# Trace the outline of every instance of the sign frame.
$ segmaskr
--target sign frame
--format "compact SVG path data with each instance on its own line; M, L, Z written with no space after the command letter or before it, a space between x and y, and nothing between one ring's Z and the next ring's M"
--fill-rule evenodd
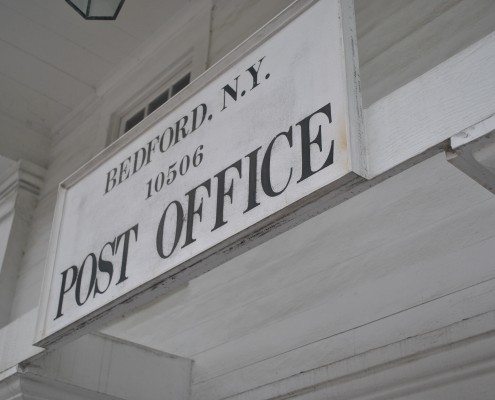
M74 339L148 302L185 284L193 278L201 275L234 257L310 218L344 201L359 192L361 184L367 180L367 163L360 89L354 9L353 0L297 0L217 63L200 76L181 92L140 124L101 152L60 184L53 222L42 290L34 346L52 348ZM119 152L161 120L199 92L208 84L246 56L315 4L323 1L334 1L339 4L340 14L338 18L341 25L342 58L346 77L347 99L346 119L348 130L348 143L351 172L320 189L286 207L223 241L126 293L51 334L46 335L45 322L49 316L48 303L52 280L55 273L55 259L59 241L63 213L67 191L111 157Z

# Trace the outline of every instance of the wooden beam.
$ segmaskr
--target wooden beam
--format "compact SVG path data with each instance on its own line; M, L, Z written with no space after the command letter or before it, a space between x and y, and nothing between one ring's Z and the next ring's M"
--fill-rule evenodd
M495 90L495 32L494 32L436 67L420 77L373 104L365 112L367 151L369 162L369 174L368 178L372 178L398 165L462 131L467 128L495 114L495 105L493 101Z

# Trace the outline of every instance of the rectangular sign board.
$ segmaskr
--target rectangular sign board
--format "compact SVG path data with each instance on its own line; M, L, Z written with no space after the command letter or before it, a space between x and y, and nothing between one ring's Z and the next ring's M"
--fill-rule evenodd
M220 253L228 258L229 249L238 248L293 213L302 204L313 201L319 192L356 174L359 153L360 115L352 5L351 0L298 1L186 90L186 99L141 132L131 131L132 139L120 140L62 184L60 188L40 309L36 345L46 347L92 326L98 320L128 309L128 303L147 292L164 293L172 280L186 279L221 263Z

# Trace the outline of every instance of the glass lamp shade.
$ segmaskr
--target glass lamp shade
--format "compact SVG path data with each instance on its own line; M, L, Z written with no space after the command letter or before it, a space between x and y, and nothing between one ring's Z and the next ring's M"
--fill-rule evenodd
M115 20L119 13L125 0L64 0L84 18L88 20Z

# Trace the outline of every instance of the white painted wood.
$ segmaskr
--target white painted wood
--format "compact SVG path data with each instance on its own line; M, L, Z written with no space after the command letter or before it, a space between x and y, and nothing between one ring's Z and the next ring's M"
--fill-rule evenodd
M21 14L4 6L0 15L0 35L10 45L27 53L32 57L56 68L81 81L90 86L102 79L115 64L104 59L86 49L74 44L51 30L45 28Z
M6 325L0 328L0 347L1 351L0 364L0 372L16 366L20 362L42 352L42 349L31 345L35 330L35 322L38 311L36 307L29 312L17 318Z
M184 8L171 24L165 24L142 46L129 54L127 62L104 81L97 89L97 94L75 109L54 126L55 150L52 156L57 159L60 149L73 148L65 143L65 138L84 141L83 146L88 142L83 139L89 132L94 138L92 149L82 155L78 152L77 157L85 156L84 162L70 159L69 163L75 166L57 170L64 174L56 177L54 187L115 139L114 131L118 129L120 116L138 100L142 97L143 92L150 90L168 77L178 66L178 61L187 61L193 79L200 75L206 67L209 44L210 19L212 5L210 1L202 1L200 7L189 6ZM89 127L91 123L97 124Z
M50 127L67 114L71 109L67 106L51 99L40 93L25 86L20 83L8 78L4 75L0 75L0 89L3 94L0 99L0 113L7 115L14 120L27 131L34 130L39 133L49 134ZM24 125L29 123L30 127Z
M226 55L242 42L293 2L293 0L272 0L268 1L258 0L215 0L212 16L211 46L209 52L209 66L213 65Z
M106 132L99 129L99 119L103 117L97 113L85 119L70 135L59 137L51 148L49 172L46 183L46 192L57 191L60 182L91 159L96 154L102 150L106 139Z
M345 360L351 360L357 356L372 352L377 353L389 344L407 340L412 337L426 336L449 325L456 325L463 315L467 320L474 315L491 312L494 306L494 280L487 282L438 299L356 328L323 339L262 360L239 369L230 370L226 373L203 381L196 381L193 387L193 396L199 399L216 398L226 398L251 390L258 392L264 391L252 388L265 388L272 391L278 387L277 382L283 379L288 381L295 376L336 364L344 364ZM475 335L474 331L478 332L482 324L473 322L463 337L451 337L447 340L458 341ZM485 317L484 329L493 330L490 319ZM389 352L390 356L405 357L404 352ZM277 371L275 382L273 377L267 371ZM416 349L411 352L422 353L425 349ZM438 346L438 342L430 341L429 345ZM202 368L198 364L196 372ZM445 310L449 311L446 319ZM336 372L340 368L334 367Z
M396 340L444 326L492 309L493 295L489 283L449 293L450 284L444 283L442 274L449 276L451 259L440 257L440 253L455 250L454 258L467 246L472 247L459 262L470 268L474 262L468 257L480 250L480 262L493 259L489 239L494 211L489 203L491 194L469 181L458 172L451 174L438 164L425 163L404 181L395 180L393 187L386 185L337 208L322 219L313 219L307 227L277 245L269 245L251 250L252 258L240 257L139 312L128 315L125 320L108 328L108 333L168 351L174 348L186 354L191 343L179 341L180 334L196 328L198 337L205 336L204 343L221 344L205 353L203 366L196 368L197 376L226 363L225 374L212 379L206 397L224 389L231 391L236 382L244 382L246 390L279 377L301 372L290 367L297 364L306 369L315 368L320 358L329 363L348 355L340 353L334 358L332 350L361 351L370 346L385 346ZM265 340L264 334L253 340L254 345L243 349L238 365L230 359L222 340L228 343L230 324L216 330L210 330L212 321L239 321L247 327L244 333L255 338L259 329L270 321L269 309L254 309L269 303L264 300L250 303L252 299L268 295L270 288L263 278L273 270L270 286L278 288L279 282L290 291L290 282L281 280L282 273L273 268L276 259L284 259L279 271L295 272L294 279L299 276L291 261L299 261L302 269L308 269L305 259L298 259L290 251L308 236L308 243L302 247L308 256L314 247L323 246L319 241L311 242L311 234L320 229L331 231L320 259L325 260L329 253L338 253L331 261L335 275L346 274L346 267L338 268L338 262L360 249L363 254L354 261L362 263L363 268L354 267L347 276L352 289L352 279L375 280L380 292L390 293L378 283L387 273L388 267L366 276L366 271L379 264L389 249L396 252L393 259L384 258L398 269L408 269L423 252L431 261L430 267L439 273L423 276L424 281L432 280L421 296L429 299L438 293L437 285L449 294L361 328L358 332L351 330L341 341L315 342L289 352L263 360L264 349L257 349L256 340ZM38 280L44 265L47 237L54 205L53 191L57 184L103 148L111 104L106 109L81 112L57 137L48 175L49 188L34 221L27 254L22 261L21 274L16 293L12 323L0 331L0 371L26 358L36 349L31 347L39 286ZM446 59L444 48L452 55L472 40L480 38L490 25L491 8L473 6L473 11L458 6L446 19L434 18L428 28L435 40L424 40L425 35L414 35L415 40L403 40L387 55L398 60L414 60L410 70L400 65L393 73L383 68L391 58L384 57L366 74L379 82L380 93L388 93ZM212 32L212 49L230 49L245 38L244 29L253 31L277 9L276 1L215 1L214 19L217 25ZM91 49L109 61L130 52L135 39L108 41L122 33L107 25L89 25L68 13L68 19L58 21L64 28L60 35ZM367 23L393 25L394 13L414 2L395 0L357 0L358 30ZM55 5L54 10L62 9L59 1L33 2L26 0L8 0L11 7L22 7L41 25L55 29L57 19L47 4ZM276 316L280 320L285 312L307 310L315 298L323 299L323 294L306 292L300 295L281 297L287 304L286 310L278 308ZM463 379L448 398L490 399L492 392L485 392L483 381L475 388ZM438 391L420 391L417 395L402 392L384 394L385 398L443 399L440 384ZM22 152L30 157L39 157L32 149L47 148L27 137L20 142L27 148L13 146L17 154ZM384 41L401 36L402 23L391 32L376 26ZM349 385L331 388L342 397L356 382L359 388L369 387L352 379ZM405 231L409 240L394 243L399 248L387 247L386 242L401 237ZM434 112L441 116L451 105L450 101L444 105L436 103ZM1 122L7 131L25 135L20 128ZM358 44L368 41L378 43L371 32L369 37L360 34ZM249 353L254 353L252 365L244 366L242 358ZM479 121L475 119L452 131L446 137ZM238 319L222 319L222 312L239 315ZM400 14L403 22L413 21L416 16ZM230 8L239 10L228 17L220 13ZM4 151L6 141L0 135L0 151ZM423 7L434 7L437 3L425 0ZM314 393L327 400L333 393ZM362 243L359 249L352 246L352 238ZM383 249L383 253L370 253L373 246ZM277 383L266 388L272 393L277 390ZM328 270L328 263L321 261L322 271ZM335 368L340 371L347 363L338 363ZM456 79L460 81L471 74L466 72ZM367 83L363 80L364 94L369 93ZM400 72L400 79L386 79ZM486 376L475 370L479 380ZM404 346L393 352L397 356ZM352 228L342 229L348 222ZM480 66L473 63L473 72ZM482 269L475 266L475 275ZM204 400L197 390L195 396ZM378 100L377 90L372 100ZM466 93L473 89L467 84ZM376 379L378 385L385 381Z
M30 228L32 214L37 202L43 181L45 170L27 162L18 162L9 170L0 176L0 215L1 231L0 236L2 240L0 246L0 327L5 325L10 319L11 306L16 288L15 284L19 272L18 268L26 243L26 238Z
M491 195L444 161L440 156L391 179L302 225L191 282L181 290L105 331L115 336L122 332L131 340L155 345L195 359L195 383L210 378L211 397L238 385L246 390L275 378L272 371L278 371L278 377L295 375L324 359L330 363L339 359L343 353L385 344L390 341L428 331L493 308L492 289L468 291L449 298L449 294L494 276L489 258L493 247L493 219L488 218L494 205ZM321 348L316 345L320 339L336 336L339 332L352 332L341 342L321 342ZM198 393L206 395L206 386L198 385ZM316 347L311 352L309 343L314 341ZM162 326L160 331L153 330L151 326ZM369 323L369 329L358 328ZM294 349L294 359L288 355Z
M191 361L171 356L123 342L92 336L72 343L70 347L62 349L56 354L49 353L9 371L9 375L0 381L0 400L26 399L47 400L61 399L68 400L132 400L137 398L145 400L160 400L164 399L189 400L189 385Z
M240 305L252 303L274 295L272 287L276 283L277 290L284 291L287 297L295 294L292 285L296 284L311 293L312 286L300 281L306 276L314 284L318 284L319 276L328 276L330 282L333 278L329 265L339 266L346 261L350 254L365 256L384 246L390 247L390 237L399 238L405 224L412 235L416 230L433 229L443 220L447 221L454 216L466 212L466 204L478 205L491 199L490 195L446 163L441 155L408 173L404 173L339 206L337 213L328 212L284 234L284 238L275 239L230 262L216 271L211 271L206 277L192 281L186 291L188 301L184 303L181 295L171 297L165 304L150 308L148 318L160 318L159 307L168 309L162 317L182 321L180 327L172 324L163 328L158 335L160 342L176 335L179 340L183 333L182 328L192 332L207 321L230 313L235 316ZM314 265L301 268L298 262L289 261L298 254L304 254L303 249L317 247L322 244ZM142 332L138 325L132 327L133 320L124 325L120 329L129 333L136 332L136 340ZM485 233L478 240L489 238L491 231L487 222ZM405 207L411 208L406 216L402 216L400 210ZM333 249L330 255L325 252L325 245L331 245ZM430 169L437 171L437 175L425 177ZM460 182L467 185L466 191L459 189ZM457 199L445 205L449 196ZM258 308L269 311L273 305ZM445 234L446 246L451 235ZM363 208L366 203L373 211ZM436 191L432 194L432 187L437 187ZM453 238L450 247L456 243ZM370 220L368 213L374 215ZM264 276L273 276L270 280ZM406 189L399 189L403 184Z
M354 1L343 1L341 18L343 35L342 36L344 54L342 54L346 64L345 79L347 83L348 107L346 112L349 123L349 133L348 137L351 153L350 155L352 170L359 175L364 177L368 176L368 163L365 132L364 131L364 112L362 106L361 88L356 27Z
M476 123L485 119L495 113L492 100L495 89L495 80L492 73L495 68L495 33L490 35L413 81L375 103L365 111L367 146L369 155L370 177L376 176L435 145Z
M439 298L451 292L493 277L488 264L483 262L494 245L493 239L487 243L446 257L439 256L435 261L417 259L414 263L410 262L405 270L400 270L400 256L392 256L394 247L402 247L403 256L413 260L413 250L406 252L404 243L386 246L338 265L349 274L362 274L362 282L350 282L343 277L339 279L334 262L327 266L331 271L323 271L309 278L293 283L270 294L265 289L261 298L252 299L245 306L224 310L224 314L211 316L208 320L167 340L162 338L162 347L195 358L198 367L209 365L197 379L206 379L255 362L261 359L266 359L317 340L334 335L423 303L427 299ZM433 268L436 263L449 264L451 277L446 279L442 268ZM470 269L474 279L465 279L465 265L470 259L474 266ZM377 265L378 255L383 253L392 254L386 259L382 259L382 270ZM426 243L418 244L416 252L420 249L425 253L430 250ZM385 268L389 275L373 283L375 275L385 274ZM241 355L246 348L253 350L240 361ZM368 275L355 265L363 265L369 268ZM438 245L440 249L448 248L439 238ZM284 340L280 341L276 332L284 332ZM321 252L313 256L320 260L325 257ZM312 303L303 303L301 299L310 299ZM380 285L386 288L380 296ZM444 229L453 229L454 222ZM410 241L418 241L417 237L410 237ZM304 264L306 269L315 267ZM423 283L426 278L430 284ZM321 260L320 268L325 265ZM254 332L250 336L245 332Z
M413 1L409 0L397 0L393 1L387 0L376 0L372 1L364 0L355 0L356 15L358 34L360 41L364 41L369 34L369 32L379 28L384 24L391 23L395 15ZM373 41L374 45L364 51L360 58L362 62L366 58L366 54L374 50L379 52L379 48L381 41ZM410 15L412 21L415 19L417 15ZM390 39L382 38L383 41L387 41Z
M227 395L221 392L216 393L214 398L222 398L232 400L267 400L276 398L317 399L378 399L401 398L413 393L421 393L424 389L438 388L440 393L447 392L452 396L448 386L455 382L460 383L460 389L473 377L488 374L492 382L495 371L495 355L491 349L494 338L494 314L489 312L443 328L405 339L362 353L358 353L334 363L303 371L298 374L277 381L269 385L263 385L248 391ZM481 395L494 386L483 381L483 386L479 388L474 396ZM193 392L193 398L206 399L204 391ZM458 397L431 397L462 399L466 398L464 389ZM343 345L350 347L352 342Z
M39 376L49 382L57 382L82 388L96 394L105 395L127 400L141 399L146 400L159 400L164 399L189 400L192 361L144 347L102 336L87 335L61 348L51 352L47 352L22 364L22 372L28 376Z
M173 23L176 16L184 7L184 0L167 0L166 5L161 1L153 0L146 3L142 1L136 2L131 2L125 5L121 10L117 19L113 24L116 28L124 31L131 36L136 38L142 41L154 34L157 28L163 26L163 22ZM199 0L188 1L193 7L199 7L210 1Z
M132 142L130 133L61 185L60 214L56 216L47 279L47 287L43 294L42 308L47 312L40 321L40 340L50 345L57 336L79 334L78 327L88 327L87 321L108 317L107 310L129 305L130 299L163 282L178 282L180 278L200 269L190 267L200 261L203 266L208 266L208 254L228 254L230 250L266 231L266 224L278 220L274 213L293 214L288 205L299 208L320 190L328 191L331 184L343 185L353 178L349 153L350 136L359 134L360 123L357 63L354 47L344 53L343 44L352 47L356 40L345 36L354 33L352 3L332 1L298 3L263 31L252 38L258 47L220 75L203 75L196 85L206 85L204 90L187 99L176 111L160 120L160 115L153 118L158 121ZM230 226L216 231L214 202L206 203L201 225L197 225L194 235L198 240L184 251L179 250L168 259L156 248L155 211L165 203L175 202L180 191L190 190L232 163L241 160L254 149L268 146L266 136L287 129L288 119L293 118L295 122L331 106L332 112L327 117L327 125L320 121L323 130L319 153L312 155L313 162L296 152L291 152L289 163L281 162L294 178L289 190L280 197L240 184L231 208L226 210L224 219L229 220ZM202 165L184 179L178 175L175 183L159 194L147 193L145 182L162 172L163 164L157 164L158 149L149 165L145 165L139 177L114 189L110 184L108 172L130 154L147 148L147 143L158 137L201 101L204 105L202 121L214 119L194 135L190 135L168 151L166 157L179 160L188 157L195 160L190 149L201 149ZM136 244L124 255L128 260L130 280L121 285L109 284L105 295L88 297L88 305L82 305L78 299L63 295L60 279L68 265L77 265L73 257L80 257L81 240L94 252L93 247L106 242L105 236L119 234L133 226ZM264 69L255 81L240 79L242 92L237 103L228 105L232 110L219 115L227 106L228 97L222 97L222 87L254 65L257 71L263 65ZM257 201L265 203L248 214L244 213L249 192L258 192ZM262 89L250 93L265 81L280 100L274 104ZM330 148L332 162L323 173L306 180L317 171L315 165L323 166ZM289 140L291 148L304 149L304 141L296 134ZM102 221L109 217L113 223L103 224L95 231L92 220ZM311 38L299 39L309 26L314 26ZM277 182L286 178L286 174L276 177L272 167L271 178ZM310 163L311 174L307 175L301 164ZM328 27L325 20L331 16L337 22ZM147 128L139 126L131 132L133 136ZM137 214L120 212L137 206ZM295 75L299 77L298 84L289 86ZM319 42L318 37L328 35L328 42ZM139 274L131 272L132 266L139 266ZM230 161L223 160L225 152L229 154ZM245 53L240 49L232 58ZM241 97L247 93L245 102L241 103ZM296 187L295 176L301 176ZM164 252L169 252L167 239ZM261 162L257 162L257 170L261 170ZM222 63L217 69L226 68ZM308 65L313 66L309 74ZM101 192L94 192L100 186Z
M162 25L160 29L151 36L144 45L138 48L134 53L130 54L125 65L115 73L108 77L103 84L98 87L98 96L107 95L115 97L122 96L119 92L126 91L138 95L142 88L150 85L150 77L155 77L163 74L163 72L173 68L174 64L186 54L190 53L192 67L191 72L193 79L200 75L206 69L207 55L209 44L209 34L212 4L211 0L203 0L199 6L194 3L182 8L171 23ZM129 96L118 100L130 103ZM121 85L124 81L128 85Z
M26 127L9 117L0 114L0 155L14 161L24 160L29 161L42 167L48 166L50 139L46 136Z
M57 102L74 107L81 102L95 90L83 82L76 77L71 76L68 72L62 72L55 67L47 64L40 60L32 57L26 53L20 52L12 45L2 41L0 44L0 51L2 54L2 62L0 65L0 74L19 82L24 85L30 87L34 90L43 93L49 98ZM36 75L32 74L33 69L37 71Z
M56 192L51 193L42 194L33 215L33 222L29 234L26 239L25 252L19 264L15 295L12 302L11 311L11 320L13 321L34 309L37 309L40 295L40 283L42 282L44 268L46 261L46 250L48 246L51 226L53 215L53 209L55 206Z
M55 399L72 400L123 400L116 397L90 391L79 387L66 385L66 384L46 380L42 377L34 375L29 376L29 375L16 374L12 379L14 380L12 388L14 389L15 396L12 400L24 399L49 400Z
M451 139L451 143L457 147L446 150L447 159L454 165L492 193L495 193L495 141L493 129L495 131L495 118L493 117L483 121Z
M192 361L134 344L105 337L89 335L53 352L39 353L39 349L32 348L31 354L25 354L26 347L11 349L15 351L22 350L21 354L28 359L22 365L11 367L7 365L13 359L3 358L1 364L2 371L0 383L0 400L7 400L20 397L51 400L60 398L71 400L87 399L118 400L133 400L137 398L145 400L160 400L164 398L178 400L189 400ZM0 330L0 339L4 339L6 332L10 327ZM14 384L15 380L21 380L21 385ZM34 312L26 316L32 319Z
M359 37L365 48L378 39L384 44L375 56L368 61L364 59L361 65L361 77L363 85L363 100L366 107L428 71L440 63L492 32L495 25L495 8L492 0L464 0L460 2L453 0L446 3L441 0L422 0L407 3L403 8L406 14L399 13L390 18L380 17L380 29L369 32L369 37ZM376 7L372 12L380 14L382 9L370 1ZM427 16L423 15L422 9L431 10L431 14ZM402 18L409 21L403 23ZM358 28L360 22L358 18Z
M467 144L495 130L495 115L493 115L488 118L467 128L461 132L451 137L450 141L452 149L456 150L459 147Z
M363 66L370 62L375 58L379 57L390 48L401 42L408 37L415 34L417 30L431 22L461 1L463 0L401 0L397 1L383 0L377 0L371 2L367 1L368 6L363 5L364 10L356 17L362 17L360 27L358 33L361 40L359 44L360 48L360 59ZM363 1L357 0L357 9Z
M160 34L160 27L174 25L177 21L176 17L183 8L198 8L200 3L185 4L179 0L164 2L149 0L126 6L117 22L84 21L71 7L58 1L49 0L34 4L27 0L1 0L0 5L0 35L3 60L0 72L3 81L11 81L4 87L0 84L5 99L4 104L0 104L0 110L16 119L31 129L50 131L74 109L81 105L88 97L106 78L111 77L114 69L131 56L133 51L154 35ZM46 104L40 103L38 98L47 98ZM25 93L32 94L33 99ZM208 39L208 34L204 38Z
M73 15L73 10L63 5L55 1L33 2L29 0L1 0L0 3L6 9L17 12L21 16L30 20L37 25L71 42L75 45L88 50L110 63L118 63L138 45L139 41L120 29L115 29L114 24L89 23L76 15Z
M0 176L1 176L14 165L15 162L12 160L6 157L0 155Z

